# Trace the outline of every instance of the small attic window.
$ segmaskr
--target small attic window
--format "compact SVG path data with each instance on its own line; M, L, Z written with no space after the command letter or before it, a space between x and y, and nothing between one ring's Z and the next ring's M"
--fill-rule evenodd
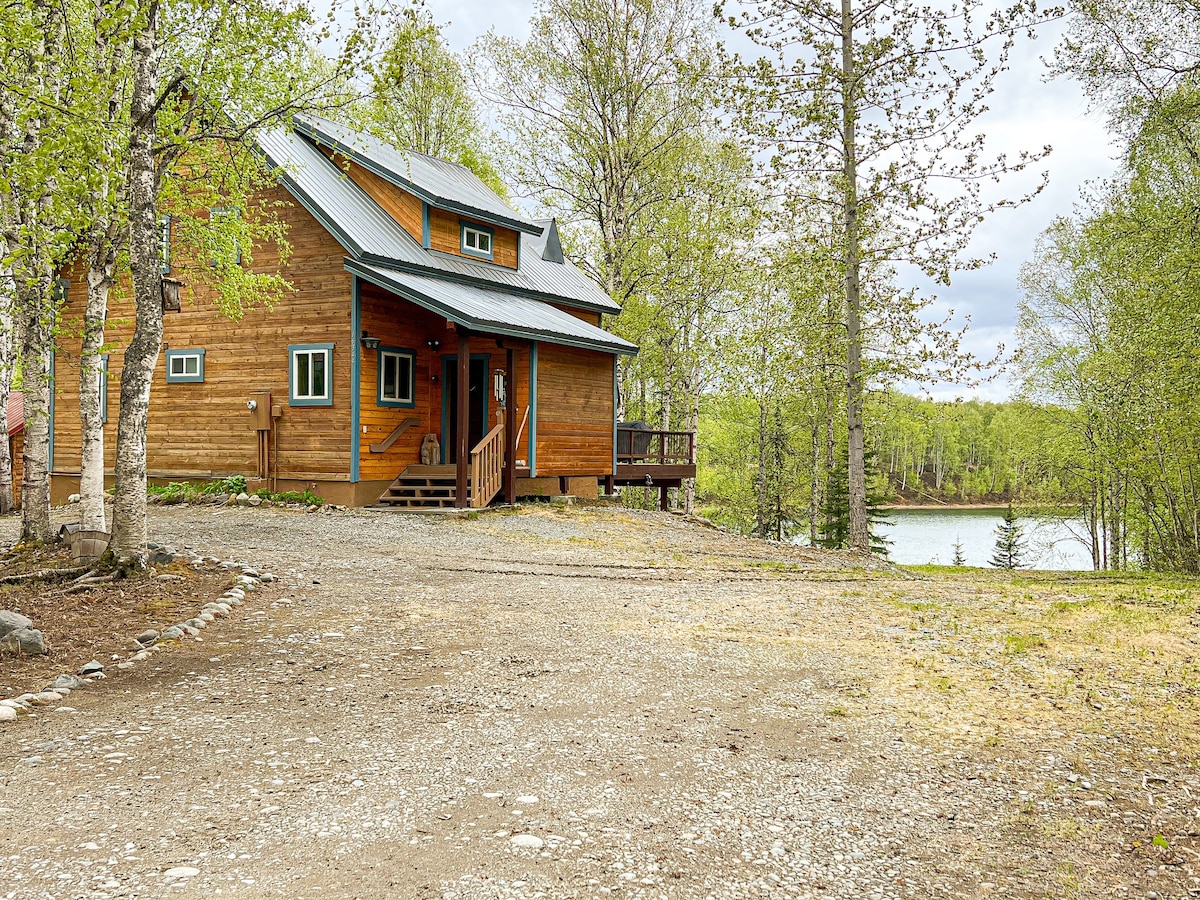
M461 235L461 250L463 254L493 260L493 238L495 233L490 229L465 223L460 223Z

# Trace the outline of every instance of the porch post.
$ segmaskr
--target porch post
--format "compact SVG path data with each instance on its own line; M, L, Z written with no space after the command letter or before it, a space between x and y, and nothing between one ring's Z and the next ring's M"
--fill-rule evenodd
M459 508L468 508L471 502L468 493L468 474L471 450L469 429L470 413L469 407L470 397L470 337L469 332L460 327L458 331L457 366L457 442L455 506Z
M506 350L506 368L505 372L506 394L505 421L505 450L503 474L503 486L505 497L505 502L511 504L515 502L516 432L516 407L515 402L517 396L515 378L514 350L510 345Z

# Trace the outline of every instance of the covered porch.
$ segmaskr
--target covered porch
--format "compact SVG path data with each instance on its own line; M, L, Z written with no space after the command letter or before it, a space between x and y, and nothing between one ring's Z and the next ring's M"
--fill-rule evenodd
M360 337L352 380L358 387L353 423L352 481L358 482L365 502L404 508L482 508L500 497L511 503L521 493L557 493L578 479L603 480L613 474L615 352L633 352L634 346L588 322L585 314L565 311L545 302L479 287L346 261L355 278L354 330Z

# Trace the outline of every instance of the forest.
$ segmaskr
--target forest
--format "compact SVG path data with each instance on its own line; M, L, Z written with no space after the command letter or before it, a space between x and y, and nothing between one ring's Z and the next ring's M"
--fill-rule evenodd
M50 347L66 331L83 337L80 395L84 438L81 522L107 530L97 396L108 294L123 271L131 271L137 328L122 368L112 552L135 566L145 562L145 415L162 333L159 221L166 211L209 269L227 316L277 302L290 285L247 266L263 242L288 246L273 210L254 199L271 174L254 150L254 134L310 110L471 169L517 207L559 220L566 252L624 307L610 327L642 348L620 371L620 417L698 434L699 474L671 502L749 534L871 550L871 509L887 502L1022 503L1076 510L1088 526L1096 568L1200 572L1196 223L1200 165L1200 13L1187 0L1090 0L1042 10L1031 0L1008 7L970 0L949 13L898 0L752 0L727 6L689 0L538 0L523 38L488 31L461 55L451 51L432 5L321 10L293 0L65 0L14 0L0 20L0 416L9 390L18 385L27 399L22 520L26 540L51 540L47 471ZM998 363L964 350L965 320L940 311L935 291L990 262L971 242L982 222L1039 194L1044 145L998 153L980 124L1016 48L1048 29L1056 38L1044 75L1081 84L1093 111L1105 117L1119 153L1118 170L1048 224L1011 295L1019 310L1016 350L1005 360L1015 392L1006 402L920 400L921 386L955 384L967 395ZM85 259L90 302L83 322L60 321L55 277L68 259ZM0 449L0 512L12 505L11 462ZM196 205L241 209L238 216L196 217Z

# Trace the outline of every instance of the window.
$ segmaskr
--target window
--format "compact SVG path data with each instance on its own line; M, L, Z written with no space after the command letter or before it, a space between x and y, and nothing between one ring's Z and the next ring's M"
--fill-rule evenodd
M171 249L170 245L171 235L171 217L168 215L163 215L159 217L160 235L160 252L161 274L168 274L171 270Z
M289 345L290 364L289 369L290 391L289 400L291 406L332 406L331 379L331 368L333 344L321 344L317 345Z
M204 349L185 349L183 350L168 350L166 354L167 358L167 383L198 383L204 381Z
M107 423L108 419L108 376L109 354L104 354L100 356L99 379L99 401L100 419L101 423Z
M493 259L493 230L460 222L461 230L461 249L464 254L485 258L489 260Z
M380 348L378 352L378 405L390 407L412 407L416 404L414 400L415 372L415 352L395 348Z

